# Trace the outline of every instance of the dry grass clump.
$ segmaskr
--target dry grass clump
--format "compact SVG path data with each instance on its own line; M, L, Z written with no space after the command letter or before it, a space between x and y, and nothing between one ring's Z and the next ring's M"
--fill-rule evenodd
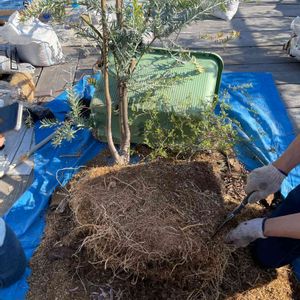
M82 174L72 185L70 206L74 213L75 219L84 236L82 245L87 251L90 259L94 264L101 263L115 271L121 269L137 277L176 281L181 285L190 284L196 280L200 290L205 293L205 297L214 298L221 283L230 253L230 249L224 244L221 236L211 239L213 232L225 214L222 197L220 196L219 183L208 164L203 162L183 163L157 163L141 164L120 169L116 168L95 168Z

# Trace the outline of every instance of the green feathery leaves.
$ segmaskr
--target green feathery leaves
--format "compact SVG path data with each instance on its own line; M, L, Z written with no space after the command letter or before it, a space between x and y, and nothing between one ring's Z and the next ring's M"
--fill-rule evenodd
M45 119L41 121L41 128L51 128L56 127L56 133L51 143L55 146L59 146L64 140L71 141L75 136L78 131L86 128L91 129L91 121L83 117L83 111L88 108L84 106L80 99L78 95L74 90L71 88L67 90L68 97L68 101L70 106L70 111L67 115L65 121L59 122L61 121Z
M162 79L150 78L146 85L134 77L134 72L143 56L157 39L164 41L174 33L179 33L184 26L209 13L214 8L226 2L226 0L129 0L125 0L122 9L122 25L117 22L115 5L109 5L107 19L108 26L110 74L114 73L119 83L123 82L131 89L140 90L140 94L147 99L155 98L155 86L167 86L171 83L175 84L178 78L168 73ZM71 109L65 122L44 120L41 127L57 127L57 134L52 142L58 146L64 139L71 140L75 135L77 131L85 127L89 127L91 123L82 117L82 104L73 90L68 90L68 96ZM79 0L78 3L85 6L87 10L80 18L78 23L68 25L74 28L78 34L95 42L98 46L101 54L103 48L102 19L100 0ZM41 13L49 12L54 20L61 21L70 10L71 0L33 0L26 10L21 11L21 18L25 21L29 18L34 16L38 17ZM190 60L194 65L198 73L205 71L192 57L184 56L176 58L176 63L184 63ZM189 116L184 119L179 119L171 113L171 120L178 123L177 129L185 126L190 123ZM218 119L208 119L219 129ZM89 14L93 14L98 22L92 22ZM154 130L160 130L156 125L153 129L157 136L161 135ZM170 130L164 141L169 141L168 136L174 131ZM201 128L191 128L197 133ZM208 124L202 124L204 128ZM155 110L153 114L155 119Z

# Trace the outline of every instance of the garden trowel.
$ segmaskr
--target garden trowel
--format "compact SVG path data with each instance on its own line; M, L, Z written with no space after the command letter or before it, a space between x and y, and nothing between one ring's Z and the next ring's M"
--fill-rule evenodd
M216 230L212 236L212 239L227 223L241 213L241 211L245 208L248 203L248 201L251 195L257 191L252 191L252 192L245 196L243 200L241 202L233 211L228 214L223 222L218 226Z

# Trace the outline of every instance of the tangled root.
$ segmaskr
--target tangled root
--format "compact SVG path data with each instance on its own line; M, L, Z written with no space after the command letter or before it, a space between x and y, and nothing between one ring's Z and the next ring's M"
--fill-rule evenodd
M136 277L149 278L160 280L176 281L184 286L197 281L200 288L209 297L216 297L231 252L229 247L223 243L222 237L211 238L216 227L225 215L224 206L219 187L219 183L212 170L207 163L202 162L184 163L156 162L149 164L142 164L121 169L117 168L95 168L84 173L72 184L70 205L77 224L84 237L81 247L85 248L93 264L100 263L115 271L121 269Z

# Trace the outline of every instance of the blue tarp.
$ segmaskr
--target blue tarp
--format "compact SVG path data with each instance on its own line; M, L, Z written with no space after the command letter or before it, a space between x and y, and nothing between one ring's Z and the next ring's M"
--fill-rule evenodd
M28 262L39 245L43 234L45 223L45 214L48 204L50 196L58 185L57 177L64 186L72 176L78 169L102 150L106 148L106 144L97 142L88 130L80 130L72 142L64 142L62 146L55 148L49 143L43 147L34 154L34 179L32 184L26 192L22 195L5 216L6 221L17 235L25 251ZM28 285L26 279L30 273L30 269L28 267L22 279L15 284L7 288L0 290L0 300L19 300L24 299L28 289ZM69 109L66 93L63 93L47 105L59 120L63 120ZM91 97L93 92L93 87L87 85L87 78L83 78L76 86L76 90L80 96ZM41 129L39 124L35 125L35 133L36 143L47 137L53 131L49 129ZM69 155L78 153L79 151L83 154L79 157L64 157L65 154Z
M230 117L238 121L243 130L239 132L244 141L234 148L239 159L249 171L274 161L286 150L288 146L295 138L295 132L286 110L270 73L224 73L222 76L222 82L220 94L221 98L224 94L228 93L228 102L231 107ZM300 165L289 174L282 184L281 191L284 196L300 183ZM297 259L293 264L294 273L300 281L300 259Z
M231 106L230 117L238 121L244 130L240 132L243 137L243 142L236 147L236 152L241 162L250 170L273 161L283 152L294 138L294 130L278 93L271 75L267 73L224 73L222 79L221 96L227 92L227 100ZM35 153L34 159L35 163L34 180L30 188L20 198L4 218L16 233L24 248L29 261L34 251L39 244L43 233L45 222L45 213L50 196L58 184L56 177L57 170L62 170L57 174L64 185L78 169L82 165L106 147L106 144L96 142L87 130L82 130L72 142L55 149L49 144ZM28 288L26 277L31 273L28 268L25 275L18 283L0 291L0 300L19 300L24 299ZM47 105L61 121L69 110L66 93L64 93ZM283 183L282 190L284 196L300 182L300 169L296 168ZM79 94L90 97L93 92L93 87L87 85L87 79L83 78L76 87ZM52 132L50 130L40 129L38 124L35 129L37 143ZM83 155L79 158L64 158L60 155L77 153L80 150ZM300 270L300 263L295 266ZM61 169L70 167L75 169Z
M242 138L240 143L236 146L235 151L239 159L245 166L249 170L259 167L272 162L278 158L286 149L295 137L294 129L274 82L271 73L223 73L220 96L224 98L224 94L228 94L228 102L231 107L230 118L238 121L243 129L239 131ZM282 193L285 197L289 191L300 183L300 167L296 167L289 175L282 185Z

